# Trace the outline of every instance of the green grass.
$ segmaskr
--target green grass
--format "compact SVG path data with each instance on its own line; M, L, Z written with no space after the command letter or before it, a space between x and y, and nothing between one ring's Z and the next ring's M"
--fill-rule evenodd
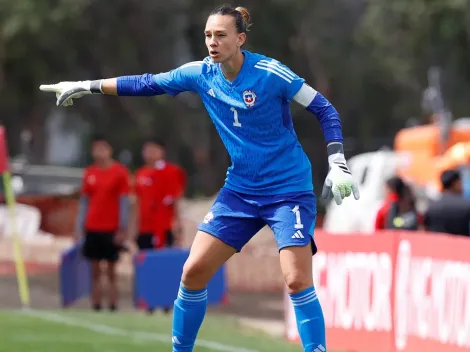
M171 352L171 317L158 314L151 316L140 313L99 313L72 311L24 312L0 311L0 352L128 352L157 352ZM277 339L257 330L249 329L241 326L234 320L217 316L208 315L200 331L199 337L200 347L197 343L194 352L291 352L298 352L302 350L300 346L290 344L282 339Z

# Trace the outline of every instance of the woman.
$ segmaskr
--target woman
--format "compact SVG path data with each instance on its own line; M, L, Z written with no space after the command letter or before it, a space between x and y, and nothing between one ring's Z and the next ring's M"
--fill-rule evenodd
M395 196L394 200L389 205L384 217L384 229L397 230L402 230L415 231L422 228L423 222L423 217L418 212L415 205L415 198L413 193L409 186L405 182L401 180L401 182L394 183L392 189Z
M106 94L124 96L150 96L164 94L176 95L185 91L191 91L199 94L221 137L232 161L227 173L226 182L213 206L200 225L183 270L180 289L175 303L173 325L173 352L192 351L196 337L205 315L207 302L207 285L210 279L225 262L236 253L266 224L273 230L278 246L282 271L294 307L301 340L305 351L326 351L324 317L313 285L312 272L312 256L317 250L313 237L316 214L316 200L313 190L311 165L298 140L294 130L289 105L292 99L317 116L325 136L330 170L326 178L322 194L326 199L331 193L338 204L352 193L357 200L359 192L347 166L343 151L343 138L339 114L326 98L312 88L288 68L274 59L242 49L252 21L246 8L233 8L229 5L221 5L208 16L204 33L209 56L202 61L191 62L167 73L128 76L92 81L68 82L42 86L40 90L56 92L58 105L67 106L72 104L72 100L87 94Z

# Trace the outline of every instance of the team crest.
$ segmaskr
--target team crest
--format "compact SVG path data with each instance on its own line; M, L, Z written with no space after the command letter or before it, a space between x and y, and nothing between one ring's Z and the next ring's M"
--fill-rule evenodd
M207 224L211 221L213 220L214 216L212 212L211 210L209 213L208 212L204 218L203 222L206 224Z
M243 92L243 99L247 107L251 107L255 105L256 99L257 97L255 93L251 90L247 90Z

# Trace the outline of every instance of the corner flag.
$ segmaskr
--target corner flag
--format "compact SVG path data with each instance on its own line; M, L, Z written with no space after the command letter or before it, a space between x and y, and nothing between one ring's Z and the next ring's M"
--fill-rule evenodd
M6 203L9 213L10 220L12 223L14 254L19 293L22 306L25 308L29 307L30 303L30 297L27 277L24 263L21 250L21 245L16 220L15 205L15 198L11 183L11 174L9 168L8 153L5 130L3 126L0 126L0 173L2 174L4 186Z

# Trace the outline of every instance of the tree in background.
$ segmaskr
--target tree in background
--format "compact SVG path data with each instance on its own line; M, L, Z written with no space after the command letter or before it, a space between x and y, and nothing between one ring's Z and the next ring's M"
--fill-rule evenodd
M447 102L457 116L468 114L470 71L470 3L466 0L260 0L247 4L255 21L246 48L280 59L330 99L337 106L342 117L349 155L377 149L385 144L391 145L394 135L411 116L421 117L421 92L427 84L427 70L432 64L443 67L443 84ZM167 71L187 61L198 60L207 55L202 34L208 13L221 2L212 0L177 0L170 2L147 0L114 0L111 7L105 1L45 0L0 0L0 113L9 133L12 153L18 152L20 145L18 136L23 129L30 129L33 137L33 158L35 162L44 162L48 149L47 121L57 110L37 88L40 83L67 80L91 79L129 74ZM188 169L188 195L213 194L223 182L229 159L217 134L198 97L188 92L174 98L166 96L138 99L103 97L80 102L75 108L60 112L65 115L64 121L81 120L86 123L62 123L62 128L79 133L85 142L87 132L109 130L117 150L129 149L138 164L141 141L155 133L166 138L170 158ZM324 155L324 142L316 120L293 103L294 123L299 137L312 162L316 184L322 182L327 170Z

